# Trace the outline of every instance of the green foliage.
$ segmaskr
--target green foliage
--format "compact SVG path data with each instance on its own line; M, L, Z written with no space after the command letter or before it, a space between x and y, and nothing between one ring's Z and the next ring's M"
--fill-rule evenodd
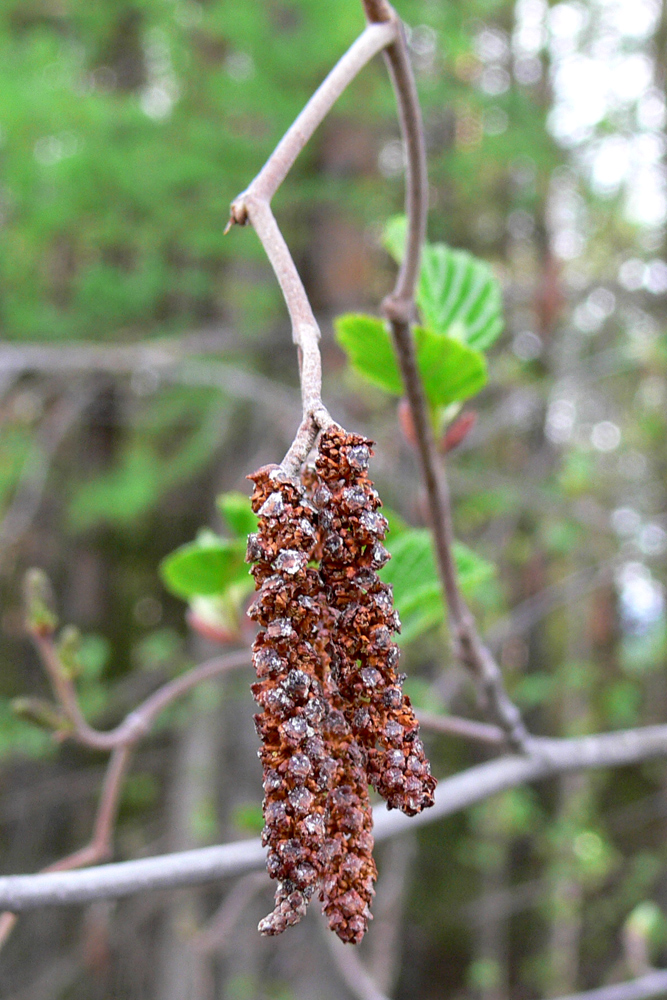
M239 492L228 492L218 496L216 503L221 514L234 535L245 538L249 534L257 531L257 518L251 508L248 497Z
M381 572L382 579L393 586L395 604L402 622L400 641L405 644L413 640L444 621L444 610L442 590L436 566L432 535L428 530L407 528L397 531L395 524L394 531L390 531L386 545L393 557ZM455 543L454 556L461 586L467 597L473 598L493 579L494 569L492 565L460 543Z
M368 315L348 314L337 318L334 323L337 341L345 351L354 369L371 383L394 395L399 396L403 393L402 381L391 340L385 324L382 320Z
M417 296L417 301L425 326L438 334L447 335L460 341L479 351L488 350L503 330L501 289L489 265L465 251L452 249L443 243L434 244L426 243L424 247ZM399 263L403 256L406 237L406 218L401 215L391 220L385 230L385 246Z
M432 408L445 407L456 402L462 402L479 392L486 382L486 363L483 355L457 340L417 326L414 331L418 367L423 380L426 397ZM335 320L336 338L347 354L354 369L371 383L394 395L403 395L402 381L388 331L383 321L372 316L349 314Z
M219 595L232 585L245 580L248 576L248 568L244 562L245 546L241 541L224 539L209 532L202 532L196 541L182 546L165 558L160 565L160 573L165 586L177 596L187 599L200 595L204 596Z

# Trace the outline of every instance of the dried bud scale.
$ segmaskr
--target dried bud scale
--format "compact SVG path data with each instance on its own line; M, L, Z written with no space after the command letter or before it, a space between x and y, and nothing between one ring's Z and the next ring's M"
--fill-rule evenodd
M376 572L390 557L383 545L388 523L379 511L381 502L367 474L372 442L334 426L321 434L316 469L319 484L311 497L320 514L322 554L320 570L337 623L331 638L332 671L347 721L366 754L368 779L389 804L411 816L432 805L435 783L418 734L418 723L407 697L402 694L400 676L396 670L400 653L391 635L401 627L393 605L391 588L381 582Z
M318 885L322 871L320 853L326 832L326 803L334 764L326 752L322 726L326 705L323 686L322 659L315 648L322 614L322 587L318 572L308 566L316 543L316 511L305 497L303 488L283 475L277 467L266 466L250 477L255 483L252 505L259 518L258 532L249 538L247 559L255 564L252 570L258 591L248 613L261 627L253 645L253 659L258 679L251 690L262 711L254 718L262 743L260 754L264 770L264 842L268 847L267 870L279 881L274 911L259 924L261 934L278 934L301 918Z

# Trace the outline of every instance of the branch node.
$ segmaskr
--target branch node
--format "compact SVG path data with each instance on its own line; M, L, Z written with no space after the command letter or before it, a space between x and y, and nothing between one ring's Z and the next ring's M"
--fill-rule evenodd
M414 320L415 312L414 302L411 299L397 296L392 293L385 297L381 304L382 313L390 322L408 325Z

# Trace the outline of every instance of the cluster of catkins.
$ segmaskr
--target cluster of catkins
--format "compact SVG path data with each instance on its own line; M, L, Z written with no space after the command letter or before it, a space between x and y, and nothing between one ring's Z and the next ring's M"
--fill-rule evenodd
M259 517L258 531L248 538L248 557L258 592L247 613L261 626L252 649L257 678L252 691L261 711L256 716L264 775L264 843L268 848L267 870L278 882L275 909L258 925L262 934L279 934L302 917L313 894L318 893L330 926L343 941L358 943L367 929L376 870L372 855L372 814L368 792L369 783L387 800L388 806L412 815L433 804L434 785L412 708L401 688L403 677L396 672L399 654L391 635L400 628L390 589L376 574L389 557L382 543L388 522L377 510L382 504L367 474L371 442L333 426L321 435L317 461L306 482L297 482L275 466L265 466L249 477L255 484L251 505Z

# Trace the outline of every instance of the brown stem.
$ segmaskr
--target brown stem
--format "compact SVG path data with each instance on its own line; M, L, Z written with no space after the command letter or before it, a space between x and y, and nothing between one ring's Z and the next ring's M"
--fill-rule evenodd
M321 399L322 376L319 344L320 332L302 282L288 248L270 208L271 199L287 175L298 155L340 95L368 61L397 37L398 20L377 17L372 20L387 22L370 24L328 75L278 145L265 165L246 190L235 199L231 206L230 225L252 223L271 263L283 293L292 324L294 342L297 347L302 398L303 418L294 440L282 463L282 470L295 477L311 449L318 432L333 423Z
M497 746L503 746L507 740L506 733L501 727L487 724L455 716L440 715L429 711L417 710L416 714L421 727L427 729L444 734L460 736L464 738Z
M114 729L106 732L96 730L87 723L80 709L75 686L62 667L52 636L35 634L33 638L52 685L55 694L73 728L72 732L64 734L93 749L108 751L134 743L148 732L157 715L174 701L202 682L234 669L248 665L250 661L249 650L240 650L209 660L163 685L136 708Z
M527 733L519 712L507 694L498 664L479 636L474 619L466 605L460 589L453 553L454 539L450 495L446 478L436 448L422 381L418 369L410 324L415 314L415 295L428 201L423 130L415 84L403 31L385 52L397 98L401 127L407 153L406 202L408 229L406 250L394 290L382 305L390 325L417 439L419 459L427 493L439 573L443 586L457 655L476 677L489 711L506 733L511 746L525 747Z

